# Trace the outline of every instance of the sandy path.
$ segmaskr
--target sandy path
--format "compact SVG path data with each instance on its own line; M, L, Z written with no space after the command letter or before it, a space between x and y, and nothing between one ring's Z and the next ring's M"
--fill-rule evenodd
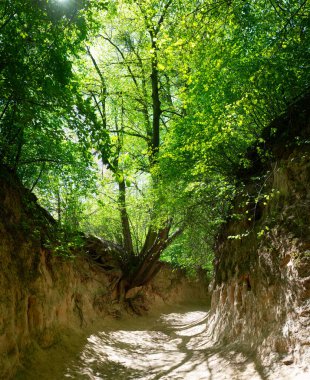
M61 380L65 379L88 380L158 380L237 380L310 380L310 374L295 366L279 366L272 368L265 368L246 353L231 347L215 346L212 342L207 328L208 318L208 311L193 307L173 307L173 312L168 308L160 314L146 317L138 317L126 319L105 321L104 329L89 336L87 340L78 338L71 334L61 336L63 343L48 350L40 350L38 354L32 355L27 367L16 376L15 380Z
M158 379L167 380L205 380L244 379L248 380L269 379L309 379L308 375L296 372L296 370L285 367L277 369L276 373L271 374L265 369L245 354L225 347L215 347L212 343L207 331L207 324L208 312L200 310L190 310L186 308L173 313L166 312L156 318L140 318L123 322L122 328L118 322L118 330L114 327L90 336L78 359L71 363L65 372L64 378L71 379L89 379L93 380L110 379L125 380L129 379L154 380Z

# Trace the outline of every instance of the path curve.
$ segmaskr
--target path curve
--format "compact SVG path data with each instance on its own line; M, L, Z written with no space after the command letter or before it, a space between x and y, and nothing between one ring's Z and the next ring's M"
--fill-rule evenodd
M64 376L65 379L80 379L99 380L110 379L127 380L131 379L138 380L227 380L250 380L281 379L285 380L309 378L299 373L289 374L285 368L274 374L267 374L265 369L254 360L245 354L227 347L214 346L207 329L208 311L183 309L173 313L169 312L163 314L157 318L138 318L128 321L119 321L118 325L123 327L117 329L113 328L91 335L88 340L78 359L69 365Z

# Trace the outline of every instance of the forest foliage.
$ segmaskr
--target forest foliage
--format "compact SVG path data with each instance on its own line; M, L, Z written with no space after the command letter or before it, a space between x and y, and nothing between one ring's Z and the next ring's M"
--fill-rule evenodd
M135 0L61 0L3 0L0 5L0 80L2 89L0 99L0 161L23 180L24 185L36 194L41 204L66 228L98 235L123 247L122 263L128 272L128 287L144 283L157 272L159 257L186 268L211 267L214 237L229 212L231 201L238 190L236 174L240 168L251 165L245 154L255 142L269 139L261 131L293 102L308 91L310 75L309 0L258 0L254 2L239 0Z

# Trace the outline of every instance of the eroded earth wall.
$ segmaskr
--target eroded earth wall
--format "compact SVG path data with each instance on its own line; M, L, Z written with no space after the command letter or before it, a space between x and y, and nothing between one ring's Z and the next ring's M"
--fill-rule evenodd
M236 199L234 210L237 219L228 221L224 227L218 240L215 263L215 276L213 284L211 327L215 339L224 342L237 342L260 357L267 366L275 360L280 360L287 365L298 363L307 367L310 362L310 209L310 193L309 104L309 99L294 106L288 114L276 120L273 126L280 131L272 141L272 158L259 173L248 173L244 179L245 187L244 196Z
M0 287L0 379L9 379L14 373L17 367L22 361L25 350L34 343L43 348L49 347L57 341L62 328L81 328L95 320L102 318L108 313L115 314L118 310L113 303L114 294L110 290L115 278L99 269L90 262L80 258L74 260L57 257L44 248L48 240L49 231L53 229L53 220L35 202L32 196L15 181L13 176L3 169L0 178Z

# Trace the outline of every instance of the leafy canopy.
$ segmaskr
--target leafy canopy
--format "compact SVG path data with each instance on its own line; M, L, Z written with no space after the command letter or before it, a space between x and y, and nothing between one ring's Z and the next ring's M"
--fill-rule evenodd
M165 260L192 268L198 265L210 266L213 242L220 225L230 212L230 201L236 195L239 169L251 165L245 154L256 141L263 143L276 131L269 130L269 137L262 133L266 126L290 104L309 90L309 2L300 0L217 1L209 0L177 0L49 1L3 0L1 4L0 45L1 62L0 69L0 162L17 172L27 186L35 191L43 204L62 222L97 234L122 245L135 257L145 257L145 249L151 241L165 235L167 244L159 245ZM259 155L268 159L265 152L259 151Z

